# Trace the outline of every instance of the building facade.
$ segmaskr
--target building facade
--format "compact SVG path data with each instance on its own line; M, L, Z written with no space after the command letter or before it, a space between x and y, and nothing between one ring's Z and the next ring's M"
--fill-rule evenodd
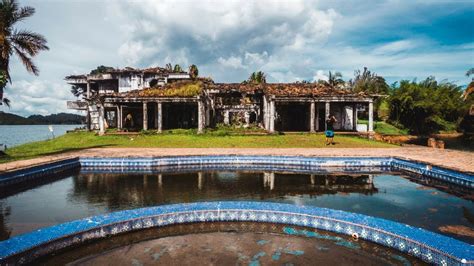
M98 130L102 135L108 127L120 130L155 130L159 132L169 129L184 128L196 128L200 134L207 127L214 127L218 124L262 127L270 133L278 131L300 131L317 132L326 130L325 120L330 114L337 118L334 128L339 131L358 131L357 116L362 111L368 114L368 125L365 131L373 133L373 101L380 96L353 92L349 89L335 88L320 83L271 83L263 84L241 83L215 83L210 79L197 78L192 80L187 72L175 72L158 68L136 69L129 68L108 70L101 74L74 75L66 77L66 82L82 90L84 95L81 100L68 102L68 108L85 111L87 115L87 128L93 130Z

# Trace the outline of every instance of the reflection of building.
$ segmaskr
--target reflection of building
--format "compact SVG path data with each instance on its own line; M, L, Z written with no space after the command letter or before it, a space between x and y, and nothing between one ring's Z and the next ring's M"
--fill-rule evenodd
M249 198L255 197L260 198L272 198L290 195L319 195L343 193L359 193L369 195L378 192L372 182L372 175L316 175L268 172L195 172L193 173L167 174L166 173L146 174L82 174L74 178L74 187L71 199L107 206L112 210L127 208L131 206L146 206L160 204L211 200Z
M229 124L258 125L270 132L279 131L321 131L325 129L325 119L330 114L336 116L337 121L334 126L335 130L356 131L358 109L368 107L369 121L368 131L373 131L373 101L378 96L361 93L354 93L349 89L333 88L328 85L313 83L276 83L268 84L226 83L215 83L209 79L200 79L192 80L187 72L175 72L157 67L145 69L134 69L130 68L107 70L100 74L74 75L66 77L66 82L85 91L84 100L68 102L68 108L88 111L88 126L92 129L97 129L103 132L106 125L120 129L126 128L163 130L177 128L197 128L200 133L206 127L212 127L218 123Z

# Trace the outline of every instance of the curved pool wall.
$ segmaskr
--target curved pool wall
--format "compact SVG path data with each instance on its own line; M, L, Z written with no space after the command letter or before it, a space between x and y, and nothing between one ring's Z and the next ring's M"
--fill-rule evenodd
M256 170L267 170L271 171L286 170L301 172L332 172L336 171L347 172L392 171L403 171L428 177L469 189L474 189L474 175L470 173L464 173L420 162L411 161L394 157L314 157L292 156L255 156L233 155L216 155L212 156L173 156L151 157L90 158L85 157L68 159L14 171L0 173L0 187L19 183L79 167L84 171L103 172L152 172L158 168L165 171L194 170L207 170L232 169L239 170L245 169Z
M441 265L459 265L474 264L474 247L463 242L418 228L378 218L352 213L322 208L278 203L231 201L227 202L210 202L177 204L123 211L78 220L38 230L0 242L0 259L2 264L28 263L37 258L47 255L65 248L123 233L149 228L200 222L256 222L273 223L324 230L351 236L355 233L362 239L404 252L430 263Z

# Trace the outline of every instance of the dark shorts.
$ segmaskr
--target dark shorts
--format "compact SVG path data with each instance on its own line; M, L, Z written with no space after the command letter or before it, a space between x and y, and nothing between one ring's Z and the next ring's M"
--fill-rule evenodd
M330 138L334 137L334 131L330 130L326 130L325 133L326 137Z

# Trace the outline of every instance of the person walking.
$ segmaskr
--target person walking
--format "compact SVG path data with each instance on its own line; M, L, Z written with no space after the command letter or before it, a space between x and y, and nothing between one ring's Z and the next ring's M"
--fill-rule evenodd
M330 144L334 145L335 143L333 142L334 136L334 123L337 122L337 121L334 115L329 115L327 119L326 120L326 129L325 133L326 139L326 145L330 145Z

